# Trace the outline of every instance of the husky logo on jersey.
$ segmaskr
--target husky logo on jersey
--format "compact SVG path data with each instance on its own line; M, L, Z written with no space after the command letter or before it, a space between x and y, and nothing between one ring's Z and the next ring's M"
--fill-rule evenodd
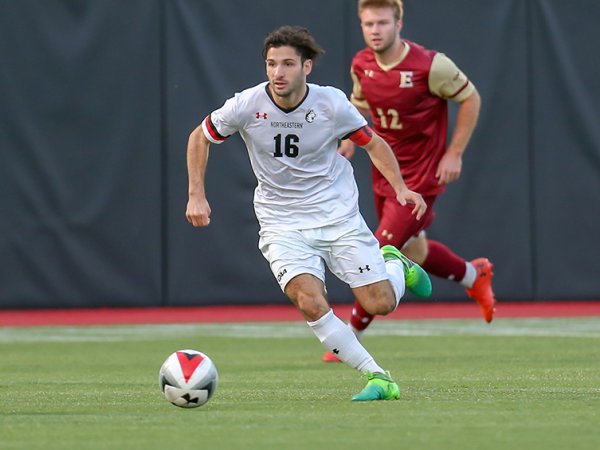
M256 119L260 119L261 118L265 120L267 119L267 113L264 113L256 112Z
M316 113L311 109L312 110L309 110L305 117L305 119L308 123L312 123L316 117Z
M400 88L410 88L414 86L413 83L413 71L401 71L400 74Z

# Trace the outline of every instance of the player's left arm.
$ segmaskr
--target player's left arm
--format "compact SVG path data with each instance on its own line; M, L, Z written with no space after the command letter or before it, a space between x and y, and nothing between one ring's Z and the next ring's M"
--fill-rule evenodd
M373 164L382 174L394 189L396 193L397 201L403 206L409 203L414 205L412 212L418 220L422 217L426 210L427 206L421 195L409 189L406 185L401 174L399 164L392 150L385 140L375 133L366 125L348 136L350 141L366 150Z
M365 119L370 120L370 115L369 105L364 97L360 80L356 72L356 69L353 64L350 72L353 83L352 92L350 98L351 102ZM337 152L349 160L355 155L355 144L350 140L342 140Z
M436 175L440 184L447 184L457 180L460 176L462 169L462 157L470 140L477 123L480 109L481 101L479 94L475 88L470 96L459 104L456 119L456 123L451 138L450 142L437 168Z
M460 176L462 169L462 157L465 151L477 124L481 103L481 98L475 86L466 76L449 58L442 54L437 54L432 64L429 83L433 94L458 103L458 107L455 126L445 153L439 162L436 172L439 184L447 184L457 180Z

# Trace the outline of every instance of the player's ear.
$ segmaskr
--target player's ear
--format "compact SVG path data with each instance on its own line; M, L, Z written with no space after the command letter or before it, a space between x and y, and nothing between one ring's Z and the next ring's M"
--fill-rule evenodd
M313 61L310 59L306 59L303 64L303 70L305 75L307 76L311 73L313 65Z

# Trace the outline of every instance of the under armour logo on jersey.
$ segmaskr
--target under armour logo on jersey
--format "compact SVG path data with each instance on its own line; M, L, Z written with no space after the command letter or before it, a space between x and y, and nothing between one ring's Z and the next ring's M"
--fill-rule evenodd
M357 268L359 269L360 273L363 273L365 271L369 271L371 270L369 266L370 265L366 265L364 268L362 267Z
M316 117L316 113L311 109L312 110L309 110L305 117L305 119L308 123L312 123Z
M256 119L260 119L261 118L266 120L267 118L267 113L264 113L256 112Z
M414 86L413 81L413 71L401 71L400 74L400 83L399 87L402 88L410 88Z
M374 72L373 70L365 69L364 72L365 76L370 77L368 78L373 78L374 76Z

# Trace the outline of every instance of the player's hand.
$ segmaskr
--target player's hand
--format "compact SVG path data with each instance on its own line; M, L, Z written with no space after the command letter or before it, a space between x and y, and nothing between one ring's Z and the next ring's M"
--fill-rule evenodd
M211 209L209 204L206 198L199 198L190 196L188 202L186 210L186 217L189 223L196 227L206 226L210 224L210 219Z
M447 151L443 156L438 165L435 176L438 178L438 184L448 184L459 179L462 168L462 157L452 152Z
M348 139L344 140L342 140L340 145L338 148L338 153L343 156L347 159L349 160L354 156L355 152L355 146L353 142Z
M415 192L408 189L405 189L400 191L397 195L397 200L403 207L410 203L415 205L411 213L415 216L418 221L423 217L427 209L427 205L421 195Z

